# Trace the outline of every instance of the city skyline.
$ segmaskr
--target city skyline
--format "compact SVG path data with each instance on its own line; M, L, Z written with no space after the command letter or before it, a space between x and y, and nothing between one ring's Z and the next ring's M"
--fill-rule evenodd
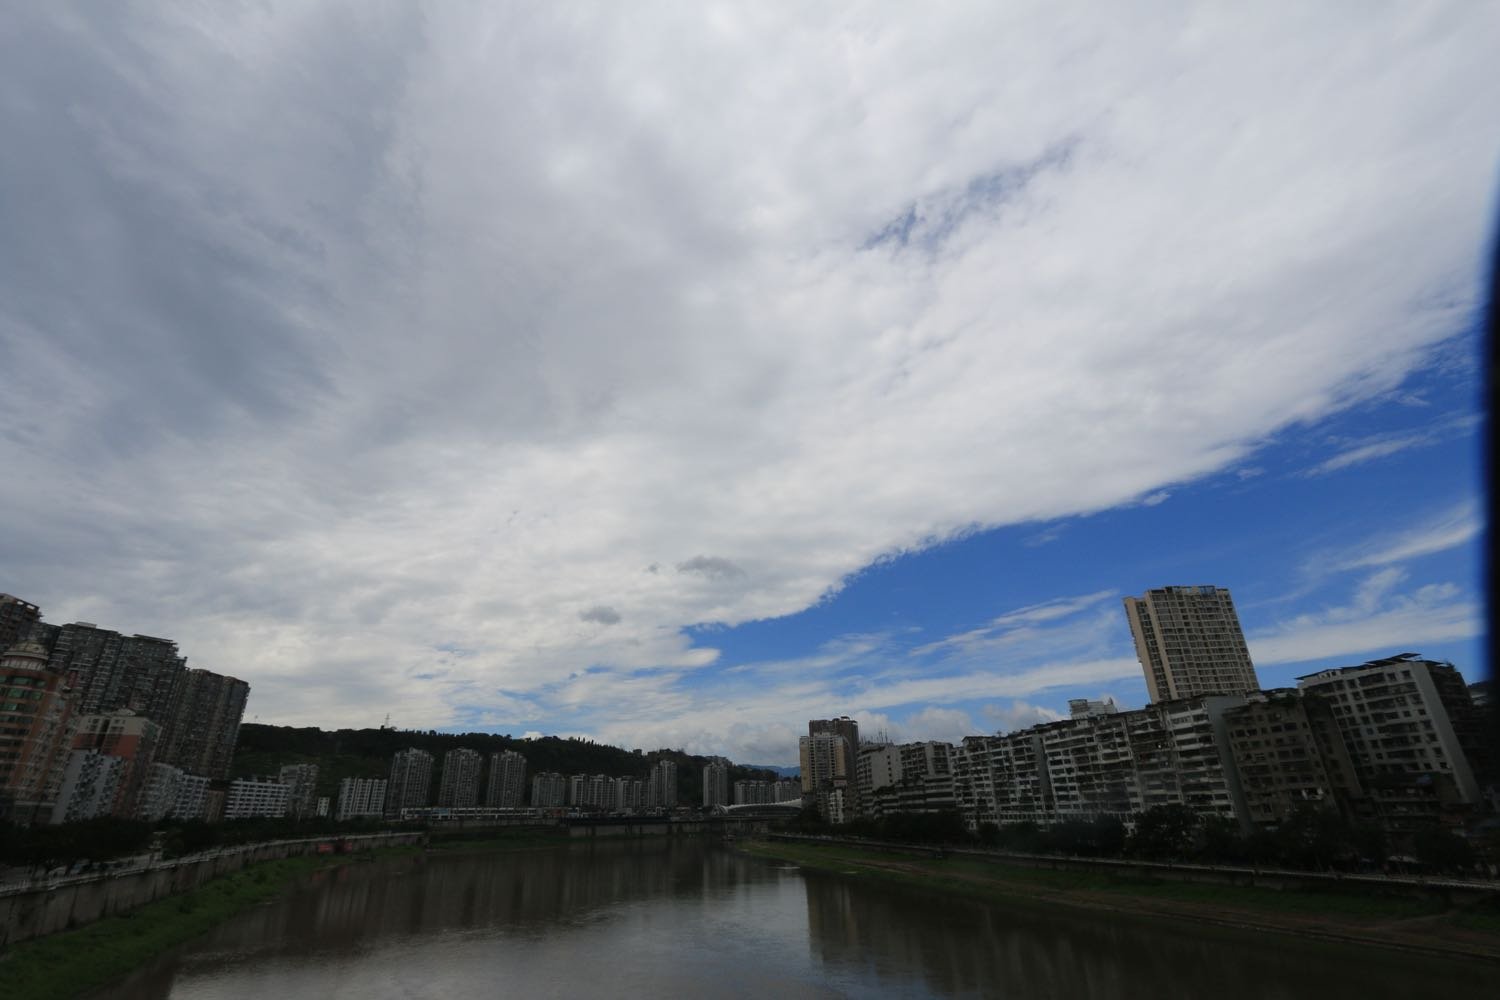
M1171 586L1150 590L1142 598L1126 597L1123 612L1136 650L1135 666L1149 705L1211 695L1289 691L1293 683L1260 684L1252 663L1244 659L1245 647L1241 626L1229 590L1211 585ZM967 718L962 720L963 729L950 728L944 736L915 735L892 730L887 716L877 716L878 729L870 740L859 736L858 721L846 717L808 722L808 736L836 739L846 748L836 753L826 747L822 778L813 777L813 783L852 774L856 746L935 741L955 743L966 737L1009 732L1066 720L1070 715L1048 711L1014 712L995 728L977 727ZM186 657L176 657L176 645L172 640L137 636L171 649L177 667L189 683L182 684L184 699L197 704L191 690L206 683L209 700L188 714L210 729L223 728L219 716L227 709L235 723L232 731L237 731L247 686L244 682L199 669L185 670ZM34 640L63 633L119 635L86 622L62 626L46 621L36 606L0 592L0 606L25 608L30 616L10 630L24 637L29 629ZM461 794L446 789L451 777L447 760L441 772L445 788L439 796L439 805L478 804L481 757L470 749L459 749L447 755L465 757L467 791ZM1115 695L1105 694L1101 700L1067 699L1072 719L1098 711L1113 712L1134 706L1119 704ZM525 756L510 751L491 755L485 804L498 795L499 761L511 757L521 766L516 778L524 780ZM36 656L46 663L47 647L26 639L0 649L21 656ZM228 769L228 746L213 746L211 756L220 763L208 765L206 756L196 769L218 774ZM1055 606L1030 609L1032 619L1067 618L1079 609ZM793 763L800 763L804 785L808 784L808 737L798 737L799 751ZM1339 661L1323 665L1319 670L1351 670L1370 666L1370 661L1355 663ZM1173 676L1171 697L1157 697L1153 687L1153 674L1157 685L1166 684L1167 673ZM695 753L715 761L726 759L720 754L662 746L656 749ZM786 764L763 757L749 766L768 766L785 770ZM420 750L410 751L428 760L421 778L424 785L430 775L431 757ZM521 739L556 739L561 734L528 732ZM615 746L639 753L648 748L622 741ZM453 728L443 732L457 736L474 734L472 729ZM217 705L240 688L232 706ZM1168 658L1164 663L1156 650L1159 641ZM1301 688L1309 675L1295 677L1295 686ZM179 721L184 712L181 708L168 717ZM1421 656L1415 652L1405 652L1395 658ZM1097 604L1097 594L1082 606ZM79 690L89 691L96 685L88 683ZM1310 660L1297 658L1295 664L1305 664ZM464 800L444 803L444 797ZM387 723L378 728L396 730ZM1146 638L1143 627L1155 638ZM405 731L421 732L419 726ZM195 751L194 760L203 754Z
M38 98L0 106L0 186L28 194L0 205L0 507L0 589L39 606L46 620L172 638L189 663L251 684L245 722L561 734L773 764L795 763L802 719L847 715L903 741L1002 731L1065 716L1070 698L1148 702L1120 599L1170 585L1231 589L1261 685L1412 650L1483 677L1478 311L1495 207L1498 24L1483 9L1454 6L1201 11L1187 24L1105 7L1061 30L1020 10L991 18L922 16L727 14L716 27L662 8L514 24L498 12L434 9L420 23L376 10L296 19L279 10L120 10L82 19L50 4L18 12L1 46L16 89Z

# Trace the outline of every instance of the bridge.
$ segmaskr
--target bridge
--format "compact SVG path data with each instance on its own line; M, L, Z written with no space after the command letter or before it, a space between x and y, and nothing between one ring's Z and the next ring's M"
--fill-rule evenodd
M712 816L738 819L774 819L795 817L802 812L801 800L793 802L729 805L716 805L712 811Z
M706 815L699 817L565 817L559 821L571 837L604 837L665 835L674 836L731 836L766 833L787 823L801 813L800 803L770 804L734 806L716 806Z

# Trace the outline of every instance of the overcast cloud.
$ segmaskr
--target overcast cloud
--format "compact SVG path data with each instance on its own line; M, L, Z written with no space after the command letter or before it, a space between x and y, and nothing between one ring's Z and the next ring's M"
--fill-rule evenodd
M840 12L778 4L410 5L361 3L15 5L0 33L0 510L0 584L44 605L46 616L174 636L193 662L252 680L252 715L288 724L448 726L476 705L499 727L573 706L610 706L591 731L690 739L721 716L685 679L717 663L712 634L683 627L781 617L818 602L871 562L979 528L1166 500L1163 488L1234 467L1271 434L1389 390L1472 315L1497 157L1499 18L1484 4L1107 5L1066 17L1049 4L862 5ZM804 717L789 683L721 722L744 754L779 745ZM921 731L948 734L972 720L944 706L947 678L922 676L863 691L858 706L932 703ZM1025 676L980 685L999 717L1038 717ZM1046 627L1050 604L949 641L952 648L1005 643L1015 630ZM1102 690L1132 670L1106 657L1074 672ZM1452 595L1429 591L1398 609L1416 619ZM1331 638L1349 615L1304 621ZM1054 610L1095 613L1095 594Z

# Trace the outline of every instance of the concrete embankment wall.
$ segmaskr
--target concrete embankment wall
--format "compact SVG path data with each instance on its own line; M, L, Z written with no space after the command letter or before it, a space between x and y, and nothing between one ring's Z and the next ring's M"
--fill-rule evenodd
M764 819L717 818L709 820L690 820L659 818L612 818L596 820L564 820L569 838L580 839L627 837L679 836L737 836L766 833L771 825Z
M1165 863L1131 860L1017 854L961 848L938 848L842 838L772 833L768 839L857 847L885 852L961 857L998 864L1065 871L1083 871L1111 874L1126 878L1151 879L1296 891L1301 890L1336 891L1438 898L1453 904L1500 895L1500 882L1487 883L1443 878L1401 877Z
M215 878L235 872L256 863L318 853L319 846L329 843L329 838L269 842L224 849L139 869L87 878L74 878L50 885L21 888L0 893L0 950L13 944L130 911L147 903L194 889ZM426 835L421 832L397 832L346 837L354 850L423 842Z

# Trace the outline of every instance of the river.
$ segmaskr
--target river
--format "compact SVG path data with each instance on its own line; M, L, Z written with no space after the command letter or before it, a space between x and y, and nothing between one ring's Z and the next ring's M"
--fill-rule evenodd
M287 897L245 913L95 996L195 1000L368 1000L372 998L618 997L812 997L1199 998L1271 1000L1491 995L1494 967L1214 929L1056 908L986 904L906 887L801 870L702 842L663 839L573 846L522 853L401 857L331 869Z

